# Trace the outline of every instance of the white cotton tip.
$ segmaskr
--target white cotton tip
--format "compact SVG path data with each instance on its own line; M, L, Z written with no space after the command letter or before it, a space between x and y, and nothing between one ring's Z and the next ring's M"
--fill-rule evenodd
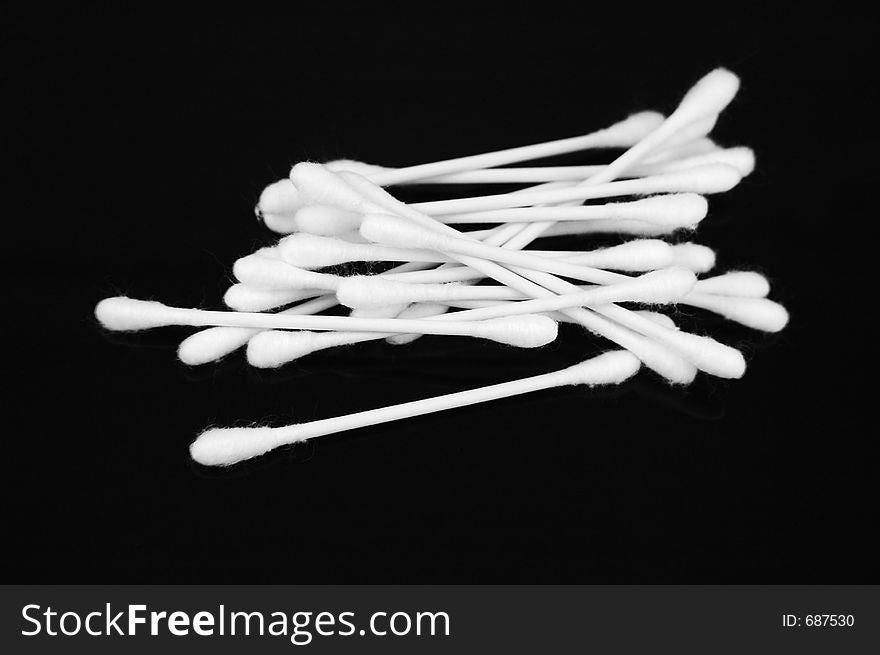
M350 316L356 318L397 318L409 305L409 303L402 303L404 304L385 305L355 308L350 312Z
M653 239L642 239L631 241L620 245L586 252L569 260L582 265L612 270L637 272L654 270L672 265L674 257L672 247L664 241Z
M694 227L705 217L708 211L708 202L704 197L695 193L677 193L660 195L625 203L612 203L605 206L614 214L609 218L616 218L641 221L674 227Z
M268 214L285 214L290 215L296 212L302 205L302 201L296 188L290 179L281 179L265 187L260 196L257 206L258 213L264 217Z
M728 319L757 330L768 332L777 332L781 330L788 324L789 314L783 306L766 298L722 296L718 295L694 294L688 298L688 304L714 312Z
M492 319L474 322L475 328L474 336L481 337L516 347L527 348L534 348L544 346L556 340L558 333L558 325L556 321L544 315L536 314L527 314L523 315Z
M587 385L591 386L611 384L619 384L631 377L640 369L641 363L636 356L624 349L607 352L570 367L559 372L560 378L564 380L563 384L576 385Z
M175 309L156 301L147 301L134 299L123 296L102 299L95 307L95 316L104 328L115 331L132 331L148 329L165 326L174 323L176 314Z
M744 146L722 149L717 154L709 156L713 161L731 166L737 170L741 177L745 177L749 175L754 171L755 165L755 154L752 149Z
M335 172L342 171L346 171L353 172L366 177L380 173L383 173L393 169L356 160L348 159L338 159L325 162L324 166Z
M201 365L218 360L245 345L254 334L255 330L248 328L220 327L211 327L197 332L181 342L177 352L180 361L191 366Z
M299 231L315 235L326 236L339 236L358 229L362 218L362 214L327 205L309 205L299 210L296 215L296 226Z
M248 255L237 260L233 267L233 274L239 281L249 286L272 290L295 289L299 290L310 289L322 289L333 290L336 286L336 277L329 275L299 269L283 261L270 259L253 255Z
M211 428L201 433L190 446L190 454L193 460L205 466L228 466L247 459L258 456L287 443L291 443L289 436L285 437L281 430L267 427L254 427L250 428Z
M649 304L666 304L676 302L691 292L696 282L696 278L693 272L683 267L671 267L646 273L629 281L606 287L610 292L612 289L619 290L619 297L627 301Z
M678 329L678 328L673 319L663 313L647 310L637 310L635 313L657 324L669 329Z
M688 385L695 379L697 372L697 367L692 363L671 349L663 346L641 335L632 335L639 340L634 342L630 337L630 343L626 344L627 349L639 358L643 364L673 384Z
M675 264L687 268L696 273L704 273L710 270L714 267L716 258L715 251L708 247L698 244L688 242L672 246Z
M322 332L267 330L256 334L247 344L247 358L250 365L259 368L277 368L285 364L317 351L338 346L348 345L357 341L363 336L359 333L343 332Z
M365 200L361 195L334 172L319 164L308 162L302 162L295 165L291 170L290 177L299 192L304 204L315 205L326 205L339 208L358 213L364 213L375 209L372 204Z
M665 119L662 114L652 111L645 111L631 115L622 121L608 127L596 135L596 147L623 148L629 147L640 141L662 124Z
M683 123L695 121L707 116L716 115L723 111L734 98L740 87L740 80L735 74L723 68L719 68L712 71L699 80L684 96L672 116Z
M410 220L382 213L371 213L364 216L360 230L360 235L371 242L401 248L410 248L442 251L445 244L448 240L446 236L435 231L422 226Z
M272 289L254 288L242 283L238 283L231 286L224 295L224 303L231 309L242 312L261 312L302 300L322 295L327 292L322 290L312 289Z
M766 277L756 272L748 271L732 271L725 274L699 280L695 286L694 291L701 293L728 296L760 298L766 297L770 290L770 285Z
M741 181L742 177L735 167L721 163L708 163L680 171L661 175L654 178L658 181L662 180L664 189L671 192L687 192L703 194L710 194L726 192L734 187Z
M280 260L281 258L280 253L276 246L266 246L259 248L251 254L255 256L261 257L274 260Z
M449 309L447 305L432 303L412 303L397 315L401 319L421 319L446 313ZM416 334L400 334L387 337L385 341L390 344L395 345L405 345L411 343L424 335Z
M736 349L721 343L711 338L684 332L667 330L663 338L665 343L679 352L700 369L712 375L728 379L738 379L745 373L746 365L745 360L741 352Z
M272 231L279 234L289 234L294 232L298 229L296 222L296 214L270 213L263 213L262 218L266 227Z

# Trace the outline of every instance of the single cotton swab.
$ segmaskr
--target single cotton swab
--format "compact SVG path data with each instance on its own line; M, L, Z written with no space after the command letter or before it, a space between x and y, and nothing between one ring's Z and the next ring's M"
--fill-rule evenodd
M281 446L325 435L456 408L555 387L585 384L591 386L603 384L620 384L639 370L639 360L626 351L612 351L560 371L462 392L306 423L276 428L264 427L236 428L211 428L202 433L190 447L191 456L198 463L211 466L227 466L262 454Z
M736 186L743 177L732 165L719 164L706 164L681 171L648 177L610 182L591 186L577 186L519 193L508 193L410 204L410 207L424 214L438 216L546 204L550 204L634 195L647 195L661 193L683 193L712 194L727 191ZM334 199L324 198L324 204L328 204Z
M389 247L370 243L356 244L337 239L297 233L283 239L277 244L283 260L296 268L313 269L358 261L439 262L457 261L452 257L433 250ZM616 270L637 271L655 270L672 264L676 254L671 246L663 241L646 239L632 241L616 246L588 251L546 251L530 250L526 252L540 257L558 259L569 263ZM265 292L272 300L306 292L292 290L288 292ZM390 272L382 275L399 275L400 273ZM231 295L231 288L226 295Z
M103 299L96 307L95 315L105 328L118 331L132 331L172 325L240 327L256 329L291 329L359 331L389 333L412 333L480 337L520 347L540 347L555 340L557 333L557 323L545 316L531 315L483 321L433 321L390 319L375 319L328 316L227 312L171 307L158 302L137 300L125 297Z
M604 170L608 165L598 165L525 167L509 168L490 168L474 170L431 178L418 180L418 184L506 184L581 181ZM748 147L735 147L715 150L683 158L678 158L656 163L648 163L635 166L627 173L626 177L643 177L678 171L704 164L715 163L722 163L734 166L744 176L750 174L754 167L754 152ZM344 166L338 170L349 170L360 174L372 180L379 170L395 170L375 167L371 170L360 169L356 167Z

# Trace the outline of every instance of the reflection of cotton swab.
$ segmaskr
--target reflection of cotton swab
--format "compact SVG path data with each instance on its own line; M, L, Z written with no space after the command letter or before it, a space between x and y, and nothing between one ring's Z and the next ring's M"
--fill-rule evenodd
M636 373L639 367L639 359L625 351L612 351L560 371L462 392L306 423L276 428L262 427L240 428L214 428L204 431L191 445L190 452L193 459L202 465L225 466L260 455L281 446L325 435L422 415L550 388L573 385L619 384Z
M96 307L95 315L105 328L120 331L132 331L172 325L238 327L258 329L294 329L363 331L389 333L412 333L480 337L520 347L540 347L555 340L557 333L557 323L545 316L534 315L483 321L454 322L390 319L375 319L327 316L226 312L170 307L154 301L144 301L121 297L103 299Z

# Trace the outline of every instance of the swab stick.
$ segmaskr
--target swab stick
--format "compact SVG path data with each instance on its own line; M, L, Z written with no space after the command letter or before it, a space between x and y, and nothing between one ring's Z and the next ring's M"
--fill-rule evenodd
M462 171L496 167L518 162L555 156L596 148L628 147L638 142L658 127L664 120L662 115L655 112L646 111L632 115L620 122L591 134L527 146L518 147L487 153L391 170L373 176L374 183L383 186L399 184Z
M277 244L283 260L296 268L313 269L359 261L394 261L449 262L456 261L453 257L431 250L382 246L370 243L360 244L302 233L297 233L283 239ZM599 268L640 272L664 267L673 264L675 252L670 245L661 240L633 240L617 246L589 251L526 251L533 255ZM307 291L273 292L265 291L271 297L307 293ZM399 275L401 272L389 272L383 275Z
M401 283L376 276L353 276L342 280L336 294L340 304L354 308L383 306L415 302L445 302L451 300L508 300L521 299L524 294L505 286L474 286L454 284L437 285ZM622 276L622 280L607 286L590 286L569 294L542 299L542 303L554 303L566 297L571 302L558 306L543 307L534 311L540 312L597 303L618 302L640 302L652 304L664 304L681 300L693 287L696 281L693 273L683 268L666 268L633 278ZM584 302L577 302L581 296Z
M438 177L419 180L418 184L506 184L527 183L532 184L557 181L568 182L577 182L603 171L607 165L599 165L492 168L473 170ZM748 147L734 147L716 150L684 158L667 160L659 163L647 163L634 166L625 176L632 178L651 176L682 170L700 165L712 163L722 163L734 166L744 178L754 170L754 152ZM349 167L341 167L340 170L350 170L373 180L377 171L368 172Z
M328 316L227 312L171 307L158 302L137 300L125 297L106 298L97 304L95 312L97 318L105 328L117 331L133 331L173 325L239 327L258 329L340 330L391 333L412 333L480 337L520 347L540 347L555 340L557 333L557 323L545 316L531 315L485 321L436 321L389 319L374 319Z
M262 454L281 446L325 435L456 408L555 387L584 384L590 386L621 383L636 373L639 367L638 359L626 351L612 351L560 371L432 398L337 417L277 428L263 427L239 428L211 428L200 434L190 447L191 458L200 464L212 466L227 466Z
M449 224L498 223L525 223L543 221L578 221L603 219L634 220L675 228L693 228L707 215L708 204L703 196L693 193L679 193L651 197L631 202L595 205L523 207L456 214L443 217L441 222Z
M726 164L706 164L681 171L648 177L610 182L588 186L578 185L570 187L519 193L508 193L410 204L410 208L431 216L439 216L545 204L552 204L631 195L647 195L661 193L685 193L710 194L729 191L743 178L735 168Z

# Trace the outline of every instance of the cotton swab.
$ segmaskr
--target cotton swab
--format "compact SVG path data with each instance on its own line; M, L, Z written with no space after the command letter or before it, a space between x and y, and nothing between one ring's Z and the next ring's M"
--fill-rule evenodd
M431 216L439 216L547 204L552 204L614 197L663 193L682 193L711 194L729 191L743 178L735 168L726 164L706 164L681 171L648 177L610 182L588 186L577 185L569 187L518 193L510 193L409 204L412 209ZM322 198L324 204L332 204L334 197Z
M328 316L226 312L172 307L153 301L145 301L122 297L115 297L99 301L95 311L96 317L105 328L117 331L133 331L173 325L239 327L255 329L291 329L359 331L389 333L411 333L479 337L519 347L539 347L554 341L557 335L557 323L545 316L530 315L481 321L433 321L390 319L374 319Z
M611 220L636 220L674 229L683 228L692 229L706 216L708 205L703 197L694 193L677 193L650 197L634 201L570 207L547 206L541 207L523 207L463 213L441 216L441 222L453 225L485 223L535 222L549 220L560 221ZM297 231L319 236L339 236L358 229L362 220L362 214L325 205L310 205L299 210L293 221Z
M555 387L585 384L589 386L621 383L636 373L641 365L636 357L625 351L612 351L563 370L481 388L337 417L277 428L263 427L237 428L211 428L202 433L191 445L190 454L194 461L207 466L226 466L264 454L278 447L326 435L389 422Z
M534 184L546 182L577 182L603 171L607 165L594 165L499 168L488 168L466 171L437 177L418 180L417 184ZM646 163L634 167L625 175L632 178L643 177L678 171L708 163L722 163L734 166L744 178L754 170L754 152L748 147L735 147L714 150L681 158L672 159L658 163ZM348 170L372 179L380 172L395 170L371 165L362 165L358 162L352 162L347 165L339 166L336 170Z
M433 262L441 263L455 261L452 257L431 250L387 247L370 243L354 244L347 241L301 233L296 233L281 240L278 245L281 258L289 264L298 268L313 269L360 261ZM601 268L641 272L672 265L675 256L672 247L664 241L645 239L632 241L616 246L588 251L544 251L528 250L531 254L543 257L557 258L566 262ZM284 292L265 292L271 295L277 293L284 297ZM290 295L306 293L290 291Z
M707 215L708 203L703 196L693 193L678 193L656 196L629 202L597 205L522 207L456 214L444 216L441 222L449 224L500 223L551 221L578 221L603 219L624 220L635 220L673 228L693 228Z

